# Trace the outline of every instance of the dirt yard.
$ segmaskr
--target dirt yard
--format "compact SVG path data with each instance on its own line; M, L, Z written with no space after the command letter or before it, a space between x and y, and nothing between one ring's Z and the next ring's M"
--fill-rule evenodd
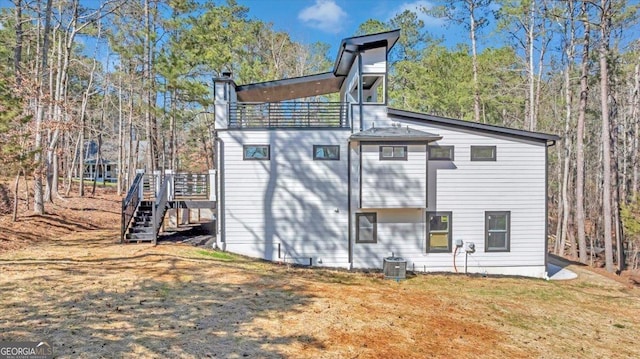
M114 193L102 193L92 198L72 198L48 208L48 216L26 216L26 208L18 223L10 223L10 215L0 216L0 341L50 339L58 357L89 358L115 357L330 358L535 358L621 358L640 357L640 346L637 339L640 328L640 290L581 267L569 266L581 276L576 280L561 282L514 278L470 277L459 275L418 275L399 283L380 279L380 275L317 269L290 268L180 244L162 244L155 247L145 244L118 244L120 201Z

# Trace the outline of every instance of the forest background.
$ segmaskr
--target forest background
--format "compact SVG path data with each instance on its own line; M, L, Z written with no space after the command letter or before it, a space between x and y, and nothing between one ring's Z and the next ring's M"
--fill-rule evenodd
M17 197L21 181L35 213L44 214L46 205L75 191L82 196L87 190L83 181L73 182L74 173L82 173L90 148L96 148L95 163L110 161L117 164L117 193L125 192L138 167L152 170L199 171L213 168L212 78L230 70L236 83L241 84L301 76L331 70L333 60L329 43L303 43L268 22L249 16L249 8L231 0L224 2L182 0L14 0L0 7L0 175L15 178L14 219L19 205ZM355 33L344 33L344 37L401 28L401 38L390 56L389 105L396 108L521 129L559 134L562 140L549 149L549 211L550 219L549 249L556 254L618 272L626 266L637 269L640 264L640 22L637 1L613 0L438 0L402 10L388 19L371 18L361 23ZM465 31L465 37L456 40L431 33L424 23L424 15ZM335 5L333 0L316 0L316 6Z

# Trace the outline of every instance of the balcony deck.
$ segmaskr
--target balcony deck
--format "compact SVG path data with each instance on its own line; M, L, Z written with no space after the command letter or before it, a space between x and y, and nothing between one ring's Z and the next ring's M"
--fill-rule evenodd
M229 128L343 128L349 128L350 124L348 120L348 104L340 102L278 102L256 103L239 102L229 104Z

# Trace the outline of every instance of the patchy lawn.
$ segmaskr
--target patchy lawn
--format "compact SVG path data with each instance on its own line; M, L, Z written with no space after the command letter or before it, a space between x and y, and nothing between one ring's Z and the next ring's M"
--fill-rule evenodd
M468 277L461 275L418 275L400 283L382 280L380 275L318 269L292 268L184 245L119 244L119 199L111 192L87 199L74 198L52 207L49 216L23 216L17 224L10 223L7 215L0 218L4 243L0 253L0 341L51 339L59 357L250 357L331 358L506 357L511 358L640 357L637 335L640 330L640 290L580 267L569 267L581 275L576 281L558 282L516 278Z

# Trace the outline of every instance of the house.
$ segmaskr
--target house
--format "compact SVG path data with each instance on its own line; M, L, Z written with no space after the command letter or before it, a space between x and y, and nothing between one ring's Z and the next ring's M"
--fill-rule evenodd
M350 268L381 268L384 257L399 256L406 260L408 269L418 271L452 271L544 277L546 271L547 235L547 148L555 143L557 136L477 123L394 109L387 106L387 54L399 38L399 30L343 39L332 71L309 76L238 86L228 75L217 78L214 85L216 138L218 245L224 250L262 259L318 266ZM302 100L332 93L339 93L339 102L311 102Z
M95 158L84 160L84 169L83 178L86 180L92 180L95 178L97 182L117 182L117 162L111 161L106 159L102 159L98 162L99 161Z

